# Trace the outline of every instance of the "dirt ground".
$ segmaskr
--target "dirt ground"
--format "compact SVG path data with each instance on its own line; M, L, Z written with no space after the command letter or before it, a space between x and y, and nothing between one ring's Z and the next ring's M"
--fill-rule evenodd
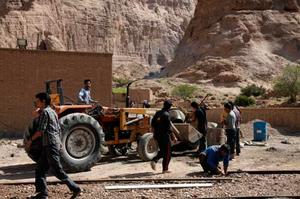
M145 190L141 191L136 190L124 191L106 191L103 184L83 184L84 192L82 198L117 198L121 197L128 198L181 198L212 197L259 195L289 195L300 196L300 174L286 175L259 175L237 174L230 174L236 180L226 183L222 182L216 183L211 188L183 189ZM113 158L105 155L100 162L88 172L70 174L70 177L75 180L110 178L162 178L166 177L171 178L201 177L202 175L200 166L194 152L189 151L182 153L177 152L173 154L170 166L172 173L162 175L160 169L160 163L157 171L152 171L148 162L142 162L138 157L136 153L132 153L128 156L124 156ZM300 132L290 131L283 128L276 128L269 127L269 139L266 146L243 146L241 155L230 162L229 171L246 170L300 170ZM2 140L0 142L0 166L0 184L6 182L14 182L23 181L34 182L34 169L35 165L26 155L23 148L18 147L22 142L22 140ZM30 185L8 186L0 185L0 198L25 198L34 192L34 186ZM62 185L50 185L49 187L51 198L68 198L70 196L66 187ZM242 129L244 136L241 142L252 140L252 123L242 125ZM57 180L53 177L47 177L48 181Z

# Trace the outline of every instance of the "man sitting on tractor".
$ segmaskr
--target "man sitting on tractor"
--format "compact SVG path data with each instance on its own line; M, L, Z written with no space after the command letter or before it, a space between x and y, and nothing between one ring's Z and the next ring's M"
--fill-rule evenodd
M88 104L97 103L97 101L93 100L91 97L91 81L90 79L86 79L85 81L84 79L84 86L80 91L78 97L79 103L82 104Z

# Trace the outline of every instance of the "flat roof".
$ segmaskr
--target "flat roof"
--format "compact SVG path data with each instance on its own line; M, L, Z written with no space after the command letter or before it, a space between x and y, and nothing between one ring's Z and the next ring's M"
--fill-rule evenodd
M113 56L113 53L109 53L93 52L77 51L60 51L44 50L27 49L23 49L7 48L0 48L0 51L17 51L21 52L36 53L46 53L63 54L79 54L83 54L88 55L97 56L101 55L105 57L109 56Z

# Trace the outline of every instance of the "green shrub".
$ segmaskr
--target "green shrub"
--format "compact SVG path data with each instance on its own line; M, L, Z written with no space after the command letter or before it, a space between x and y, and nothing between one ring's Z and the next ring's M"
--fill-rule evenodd
M240 95L238 96L237 96L234 103L238 106L244 106L242 107L250 106L255 104L255 99L254 99L251 97L249 97L244 95Z
M299 95L300 93L300 65L296 65L292 66L287 66L283 71L283 72L282 76L278 77L275 81L274 87L273 87L275 92L280 95L283 96L288 96L289 98L289 102L292 103L296 102L297 100L297 95Z
M130 82L132 81L128 79L116 78L114 78L113 81L117 83L119 87L120 86L121 87L126 85Z
M183 84L178 86L177 86L172 90L172 94L173 96L177 96L185 99L190 98L191 98L194 93L197 89L197 87L187 84Z
M125 87L116 87L118 88L114 88L113 87L112 92L116 94L121 94L119 93L123 94L126 94L127 90L127 88Z
M253 84L246 86L247 87L241 89L241 95L247 96L248 97L253 96L255 97L260 96L265 94L266 90L266 89L261 86L259 87L254 84Z

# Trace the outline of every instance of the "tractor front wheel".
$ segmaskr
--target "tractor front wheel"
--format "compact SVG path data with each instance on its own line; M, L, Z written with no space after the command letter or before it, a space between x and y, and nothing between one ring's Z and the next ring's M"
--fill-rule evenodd
M152 133L147 133L145 134L139 138L138 147L138 153L141 159L145 161L149 161L151 160L157 155L158 151L158 144L156 140L154 138Z

